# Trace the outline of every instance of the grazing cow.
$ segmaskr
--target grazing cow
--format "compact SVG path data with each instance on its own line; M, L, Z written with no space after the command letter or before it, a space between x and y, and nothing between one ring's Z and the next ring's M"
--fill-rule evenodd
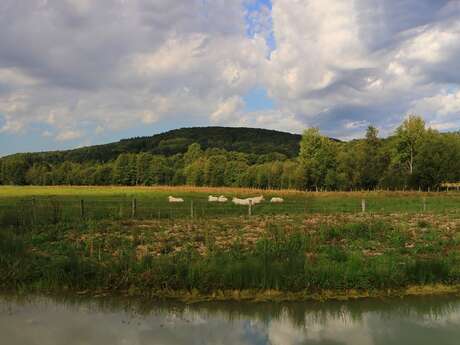
M245 206L249 205L250 202L249 199L242 199L235 197L232 200L232 202L236 205L247 205Z
M242 199L234 197L232 200L233 203L237 205L248 205L250 204L255 205L262 202L264 200L265 200L263 196L257 196L259 197L254 197L250 198Z
M223 203L227 202L228 200L229 199L224 196L223 195L219 196L218 201L218 202Z
M272 203L283 203L284 201L284 199L280 197L272 197L270 201Z
M209 195L208 198L208 202L215 202L219 201L219 198L215 196Z
M184 199L182 198L176 198L172 196L169 196L168 199L169 202L172 203L180 203L184 202Z
M266 199L261 195L261 196L249 198L246 200L251 200L252 202L252 204L256 204L260 203Z

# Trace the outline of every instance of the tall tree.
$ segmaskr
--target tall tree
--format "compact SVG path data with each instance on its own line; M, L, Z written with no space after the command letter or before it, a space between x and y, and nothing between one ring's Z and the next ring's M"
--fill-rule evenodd
M189 165L203 156L203 152L199 143L194 143L190 145L189 144L187 152L184 155L184 163L185 165Z
M151 179L150 172L151 174L151 166L153 158L151 154L147 153L141 153L136 155L136 185L144 185L148 184Z
M132 154L120 154L115 162L113 172L113 181L115 184L126 185L134 185L136 181L136 156Z
M330 170L336 170L336 151L334 145L329 138L322 136L317 128L309 128L303 133L300 145L299 161L304 171L306 178L307 187L314 187L317 189L322 186L323 186L327 175Z
M410 115L403 123L402 125L397 128L395 135L396 139L395 144L396 153L394 158L399 162L403 163L407 168L409 175L412 175L414 170L414 161L420 146L421 145L426 133L425 124L424 120L420 117L415 115Z
M224 180L227 161L226 157L220 154L218 155L214 155L209 157L206 161L204 168L204 179L206 185L215 186L221 186L224 184Z
M361 186L365 189L374 189L378 184L381 177L383 167L382 164L381 154L380 153L381 143L378 137L378 131L374 126L369 126L366 132L365 140L363 141L362 150L362 154L360 158L360 182Z

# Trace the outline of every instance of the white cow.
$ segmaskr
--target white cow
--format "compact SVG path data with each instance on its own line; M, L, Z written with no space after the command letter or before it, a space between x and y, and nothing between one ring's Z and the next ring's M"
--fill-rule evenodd
M284 201L284 199L280 197L272 197L270 200L271 203L283 203Z
M232 200L233 203L237 205L247 205L251 204L253 205L261 203L264 199L265 200L263 196L257 196L259 197L254 197L243 199L238 198L234 197Z
M184 202L184 199L182 198L176 198L172 196L168 196L168 201L171 203L180 203Z
M249 199L239 199L241 198L234 197L232 200L232 202L236 205L249 205L250 202Z
M247 198L247 200L251 200L252 202L252 204L258 204L265 200L265 199L261 194L261 196L249 198Z
M223 203L227 202L228 200L229 199L224 196L223 195L219 196L218 201L218 202Z
M215 202L219 201L219 197L210 195L208 197L208 202Z

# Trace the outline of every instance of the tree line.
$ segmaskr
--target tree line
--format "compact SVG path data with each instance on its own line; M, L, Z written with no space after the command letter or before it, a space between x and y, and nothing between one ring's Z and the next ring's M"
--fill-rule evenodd
M169 156L147 152L119 154L116 159L105 162L90 161L78 162L73 161L53 162L38 159L30 154L18 154L0 159L0 183L20 185L177 185L248 187L277 189L324 190L390 189L394 190L411 189L436 189L444 182L460 182L460 133L442 133L427 127L421 117L410 116L386 139L379 138L377 128L370 126L367 130L365 138L344 142L332 140L324 136L315 128L306 129L301 138L299 155L293 158L284 153L274 152L261 154L235 151L212 147L203 149L199 143L190 144L185 153L177 153Z

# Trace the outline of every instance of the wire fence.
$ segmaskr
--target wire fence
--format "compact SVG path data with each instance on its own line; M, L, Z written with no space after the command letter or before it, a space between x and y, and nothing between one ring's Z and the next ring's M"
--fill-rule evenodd
M369 198L365 199L353 198L309 198L290 200L277 204L266 201L255 205L235 205L231 202L221 203L211 203L204 199L187 200L182 203L169 203L163 200L140 198L85 198L38 197L9 200L0 200L0 226L29 226L93 220L159 219L196 219L235 216L276 215L292 215L322 213L326 214L343 213L399 213L403 212L412 213L449 213L460 214L460 197L407 197Z

